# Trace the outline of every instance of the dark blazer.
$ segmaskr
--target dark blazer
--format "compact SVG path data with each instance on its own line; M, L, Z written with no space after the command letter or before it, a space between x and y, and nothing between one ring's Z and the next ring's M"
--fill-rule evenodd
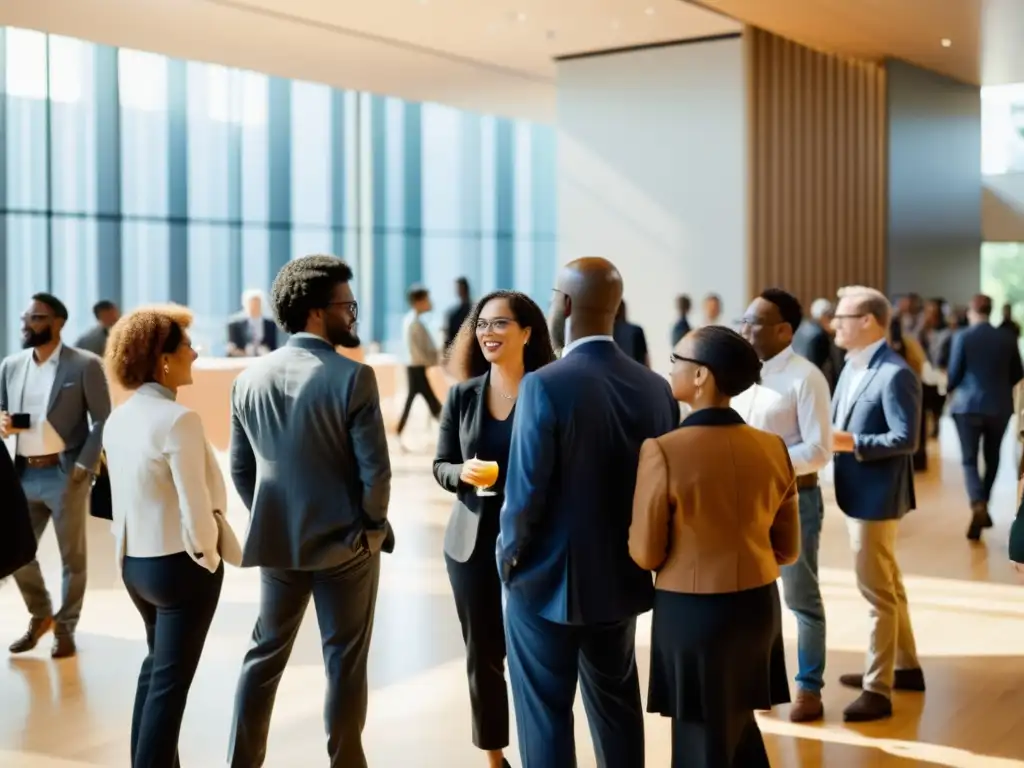
M76 340L74 347L85 350L94 354L101 358L105 355L105 350L109 335L109 329L101 325L95 325Z
M0 498L4 499L3 512L0 517L0 579L5 578L32 561L36 557L37 543L32 528L28 504L11 457L4 445L0 443Z
M391 480L391 468L374 369L338 354L327 341L308 334L296 334L284 347L254 361L234 381L231 400L232 433L230 459L232 480L251 517L243 550L242 565L298 570L318 570L341 565L368 548L373 553L393 550L394 537L387 519Z
M444 325L444 343L445 347L451 344L454 340L464 322L472 310L472 302L467 302L454 305L447 310L445 314Z
M629 358L608 340L591 340L568 352L562 359L524 377L520 385L506 484L497 557L502 579L528 609L552 623L589 624L620 621L651 609L654 594L651 576L634 563L629 554L628 540L639 455L643 441L665 434L679 425L679 408L665 379Z
M1013 412L1013 388L1024 376L1024 370L1016 340L1009 334L986 323L977 323L953 336L950 354L947 390L951 395L950 414L973 414L997 417L1010 417Z
M912 460L918 445L922 404L921 382L900 355L884 343L874 354L845 413L838 413L846 402L846 390L854 376L854 370L848 363L839 380L832 408L833 422L839 429L854 434L855 449L853 453L837 453L834 457L834 485L837 504L848 517L871 521L898 519L916 506Z
M476 494L476 489L460 480L463 462L476 454L486 406L486 390L489 379L489 373L452 386L441 416L436 455L433 464L434 477L442 488L456 495L445 533L444 552L456 562L467 562L475 551L480 518L484 500ZM502 473L507 472L507 467L500 467Z
M613 334L616 343L625 354L634 360L646 366L648 362L648 347L642 326L626 321L620 321L615 324Z
M246 314L242 313L231 317L228 324L228 342L232 344L238 349L244 351L246 346L251 342L249 319ZM263 318L263 336L262 345L272 351L278 348L277 333L277 326L273 321L267 318Z

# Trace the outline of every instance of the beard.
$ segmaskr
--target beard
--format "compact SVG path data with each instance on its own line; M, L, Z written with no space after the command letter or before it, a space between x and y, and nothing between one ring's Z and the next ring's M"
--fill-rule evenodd
M35 332L30 329L23 330L23 349L30 349L40 347L52 341L53 335L51 327L38 332Z
M332 345L348 349L358 348L362 341L354 330L354 326L339 320L337 321L331 320L325 329L328 340Z

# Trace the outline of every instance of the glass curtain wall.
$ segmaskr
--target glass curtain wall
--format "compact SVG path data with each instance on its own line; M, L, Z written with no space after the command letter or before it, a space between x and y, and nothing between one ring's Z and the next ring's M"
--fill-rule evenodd
M311 253L332 253L346 258L355 269L363 338L395 353L401 349L400 329L409 286L422 283L434 293L433 325L440 326L444 308L454 301L453 279L467 276L476 296L500 286L524 290L546 306L555 273L555 135L552 127L328 87L15 28L0 28L0 297L0 354L17 349L20 317L32 292L52 291L69 305L67 336L72 339L92 325L91 305L102 297L129 309L147 303L174 301L189 305L196 315L195 340L208 353L222 352L228 316L240 309L241 294L249 288L268 292L274 275L287 260Z

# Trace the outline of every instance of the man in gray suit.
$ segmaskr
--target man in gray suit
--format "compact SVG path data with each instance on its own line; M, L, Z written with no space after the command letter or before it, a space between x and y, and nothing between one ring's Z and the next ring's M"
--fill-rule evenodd
M285 264L274 282L271 298L277 321L291 337L285 346L253 362L236 380L232 394L231 477L251 516L242 565L261 567L261 609L238 683L230 749L230 765L241 768L263 765L272 708L277 688L311 595L316 607L328 680L325 717L331 767L360 768L367 765L361 741L368 700L366 668L378 585L381 551L391 552L395 541L387 517L392 474L374 370L338 354L335 347L357 348L357 307L350 285L352 273L346 263L332 256L308 256Z
M77 348L91 352L102 358L105 353L107 341L112 327L120 318L120 312L118 306L113 302L105 299L96 303L93 307L93 313L97 324L78 338L74 345Z
M10 646L10 652L16 654L32 650L47 631L54 630L53 658L65 658L76 654L74 634L83 603L86 586L86 522L89 493L100 459L103 425L111 410L109 391L99 357L61 344L61 331L68 317L66 306L53 295L36 294L23 318L23 351L0 361L0 438L15 437L15 464L30 505L31 524L38 541L52 517L63 566L61 609L55 612L36 559L13 574L32 617L27 632Z

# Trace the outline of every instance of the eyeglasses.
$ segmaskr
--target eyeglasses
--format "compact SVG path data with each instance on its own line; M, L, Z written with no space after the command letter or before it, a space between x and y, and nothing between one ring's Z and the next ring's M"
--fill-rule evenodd
M862 318L867 316L867 313L860 313L856 314L839 314L833 315L832 319L833 321L849 319L857 319Z
M671 352L670 357L670 361L673 365L679 362L688 362L703 367L707 367L705 363L699 360L693 358L681 356Z
M768 327L780 325L785 321L771 321L753 316L744 316L736 321L736 325L740 326L755 327Z
M53 318L53 315L44 313L33 313L29 314L24 314L20 317L23 323L39 323Z
M499 333L506 331L511 324L516 321L508 318L496 318L492 320L478 320L476 327L476 332L486 332L491 329Z
M358 303L355 301L349 301L347 302L330 302L327 306L341 306L346 308L353 319L358 318Z

